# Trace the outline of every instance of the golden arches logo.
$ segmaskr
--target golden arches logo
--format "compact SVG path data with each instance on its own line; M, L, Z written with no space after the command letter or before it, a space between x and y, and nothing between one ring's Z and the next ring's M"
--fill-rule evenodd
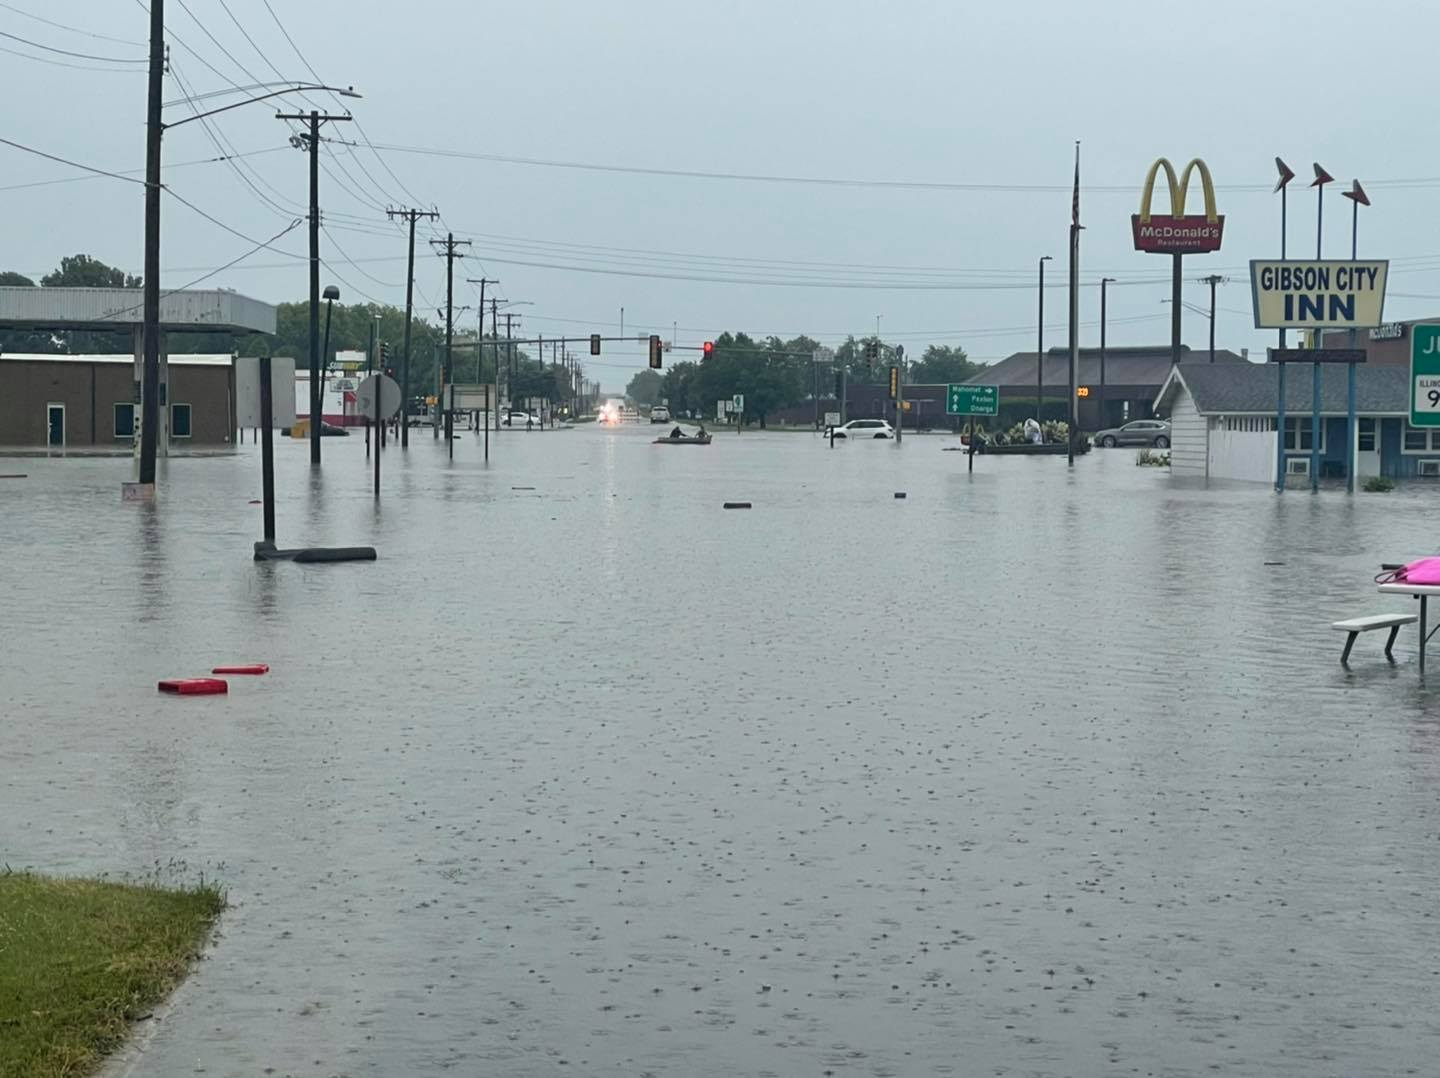
M1141 200L1139 217L1142 223L1150 223L1152 216L1151 210L1155 180L1160 169L1165 172L1168 184L1172 217L1183 217L1190 178L1193 172L1199 172L1205 205L1205 219L1213 224L1219 221L1212 177L1206 163L1197 157L1187 163L1178 179L1171 162L1162 156L1151 165L1146 177Z
M1190 159L1178 177L1170 161L1162 156L1151 165L1146 176L1138 214L1131 217L1135 248L1140 251L1175 254L1202 253L1218 250L1222 241L1224 218L1217 210L1213 180L1207 165L1199 158ZM1198 172L1204 200L1204 215L1186 215L1185 208L1191 177ZM1156 179L1163 170L1169 191L1170 207L1168 215L1151 213Z

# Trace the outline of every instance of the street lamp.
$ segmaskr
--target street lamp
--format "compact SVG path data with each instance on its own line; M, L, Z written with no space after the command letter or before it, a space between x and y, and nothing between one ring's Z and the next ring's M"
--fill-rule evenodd
M1037 331L1037 395L1036 418L1037 423L1042 423L1043 383L1043 365L1044 353L1043 336L1045 263L1052 260L1052 256L1046 255L1039 258L1038 269L1039 273L1038 298L1039 309Z
M142 425L138 482L152 495L155 481L159 417L160 269L162 136L167 129L206 118L251 103L286 94L310 90L332 92L351 99L362 96L350 87L340 88L318 83L292 82L266 92L204 112L200 112L167 125L162 118L163 103L161 99L167 52L164 40L164 0L151 0L149 74L147 93L147 126L145 191L145 245L143 274L142 355ZM279 83L264 83L243 89L262 89Z
M1099 411L1101 428L1108 427L1109 423L1106 405L1106 363L1107 355L1106 336L1107 314L1107 300L1106 286L1110 283L1116 283L1114 278L1102 277L1101 283L1100 338L1100 366L1099 370L1100 392Z

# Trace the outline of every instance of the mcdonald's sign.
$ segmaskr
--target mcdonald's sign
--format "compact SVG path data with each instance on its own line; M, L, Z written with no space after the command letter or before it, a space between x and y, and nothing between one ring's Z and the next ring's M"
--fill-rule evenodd
M1178 177L1169 159L1160 158L1151 165L1145 181L1139 213L1131 218L1135 250L1151 253L1186 254L1213 252L1221 247L1224 216L1217 213L1213 182L1206 163L1197 158L1190 161ZM1187 215L1184 208L1192 172L1198 172L1202 186L1205 214ZM1167 215L1151 214L1156 177L1163 170L1167 181L1171 212Z

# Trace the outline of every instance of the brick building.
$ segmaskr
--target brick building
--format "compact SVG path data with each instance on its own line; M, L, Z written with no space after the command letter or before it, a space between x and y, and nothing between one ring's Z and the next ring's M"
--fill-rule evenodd
M133 358L127 355L0 354L0 446L12 448L113 448L124 451L133 444L138 428L139 406L136 400ZM235 426L235 388L232 356L224 355L176 355L169 357L169 377L162 400L171 447L224 447L233 441Z

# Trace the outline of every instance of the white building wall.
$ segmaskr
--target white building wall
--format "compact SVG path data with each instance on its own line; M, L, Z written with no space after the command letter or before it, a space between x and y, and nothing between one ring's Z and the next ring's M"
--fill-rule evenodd
M1206 421L1197 411L1193 399L1182 384L1176 393L1170 416L1171 430L1171 476L1187 478L1202 478L1206 477L1207 451L1206 444L1207 440Z
M1276 436L1274 419L1258 416L1210 418L1209 472L1210 478L1263 482L1273 482L1276 474Z

